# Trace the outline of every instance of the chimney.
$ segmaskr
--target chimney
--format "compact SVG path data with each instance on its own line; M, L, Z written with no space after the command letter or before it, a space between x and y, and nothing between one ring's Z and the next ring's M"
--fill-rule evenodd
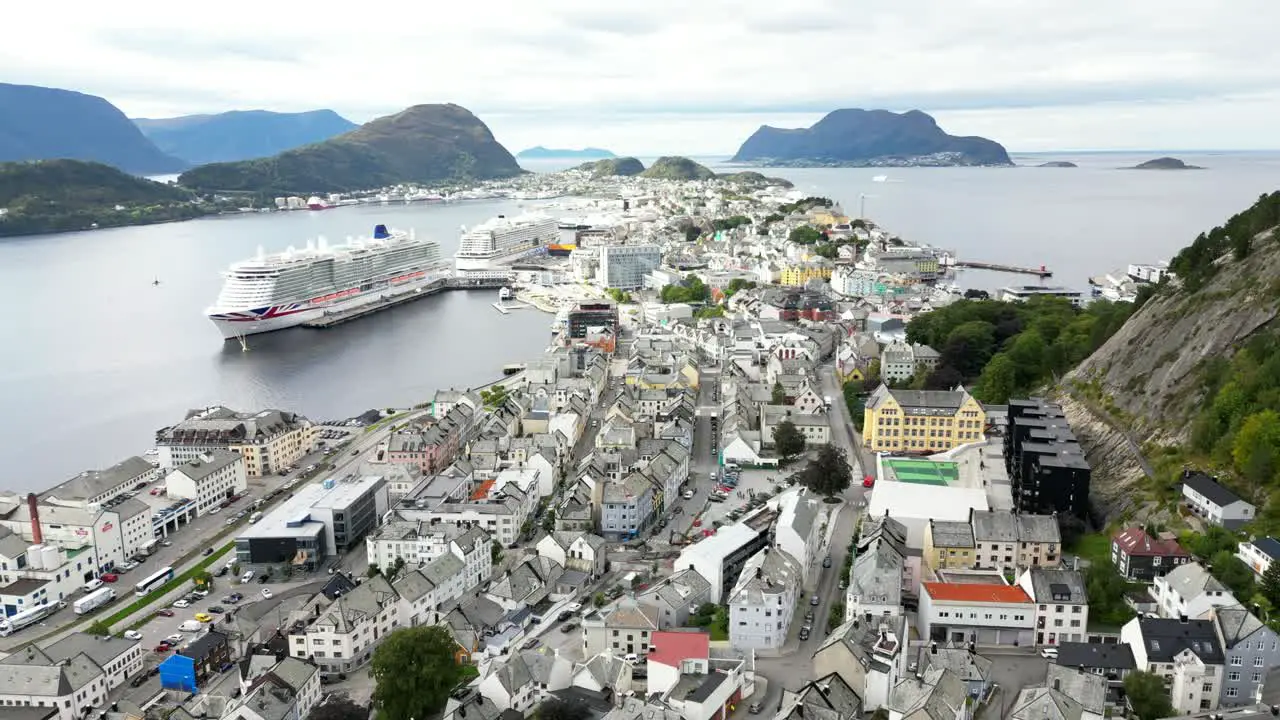
M27 500L32 528L33 544L38 545L42 544L43 538L42 529L40 524L38 506L38 497L33 493L28 493Z

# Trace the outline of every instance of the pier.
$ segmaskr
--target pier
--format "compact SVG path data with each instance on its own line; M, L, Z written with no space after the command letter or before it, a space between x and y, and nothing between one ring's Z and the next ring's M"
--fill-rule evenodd
M957 260L952 264L956 267L961 268L977 269L1011 273L1033 275L1043 279L1052 277L1053 273L1043 265L1038 268L1032 268L1000 264L969 261L961 261Z
M507 285L509 281L502 278L461 278L452 277L438 280L417 290L407 292L386 298L378 302L370 304L326 314L319 318L302 324L303 328L326 329L385 310L402 305L449 290L497 289Z

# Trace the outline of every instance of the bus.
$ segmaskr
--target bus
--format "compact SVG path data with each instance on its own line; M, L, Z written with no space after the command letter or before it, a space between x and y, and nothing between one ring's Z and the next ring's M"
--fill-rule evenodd
M160 588L174 577L174 569L170 566L161 569L135 586L135 594L138 596L144 596L151 592Z
M53 605L46 604L27 610L19 612L6 618L0 618L0 637L6 637L12 633L39 622L48 616L57 608Z

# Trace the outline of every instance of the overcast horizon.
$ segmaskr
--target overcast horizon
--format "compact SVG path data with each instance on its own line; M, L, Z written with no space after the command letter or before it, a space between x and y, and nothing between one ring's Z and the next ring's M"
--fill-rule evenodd
M731 155L758 126L807 127L831 110L854 107L928 111L949 134L990 137L1014 152L1150 151L1239 151L1280 149L1273 120L1280 116L1280 49L1272 29L1280 26L1280 2L1236 0L1227 14L1221 7L1187 0L1134 0L1120 5L1091 0L1047 8L1008 0L872 0L853 6L833 0L797 0L782 6L757 0L652 1L643 5L611 6L588 0L548 0L535 4L488 0L438 8L397 0L386 0L369 12L294 11L241 0L227 0L213 13L152 0L65 7L45 3L9 12L0 53L0 81L65 88L104 97L132 117L164 117L252 108L289 112L329 108L358 123L418 104L454 102L474 112L512 153L531 147L602 147L622 155Z

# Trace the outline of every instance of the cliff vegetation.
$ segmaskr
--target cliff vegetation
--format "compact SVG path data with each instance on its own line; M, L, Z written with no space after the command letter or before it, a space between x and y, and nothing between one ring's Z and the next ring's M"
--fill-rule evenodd
M25 235L155 223L194 218L218 211L216 204L197 201L191 193L180 188L136 177L104 164L71 160L46 160L48 161L0 163L0 236Z
M356 130L324 141L261 159L204 165L182 174L178 181L184 186L204 190L290 195L367 190L403 183L436 184L502 178L523 173L512 155L495 139L488 127L469 111L455 104L414 106L399 113L371 121Z
M668 156L657 159L650 167L640 174L641 177L668 180L708 180L717 177L714 172L702 165L688 158L677 156Z

